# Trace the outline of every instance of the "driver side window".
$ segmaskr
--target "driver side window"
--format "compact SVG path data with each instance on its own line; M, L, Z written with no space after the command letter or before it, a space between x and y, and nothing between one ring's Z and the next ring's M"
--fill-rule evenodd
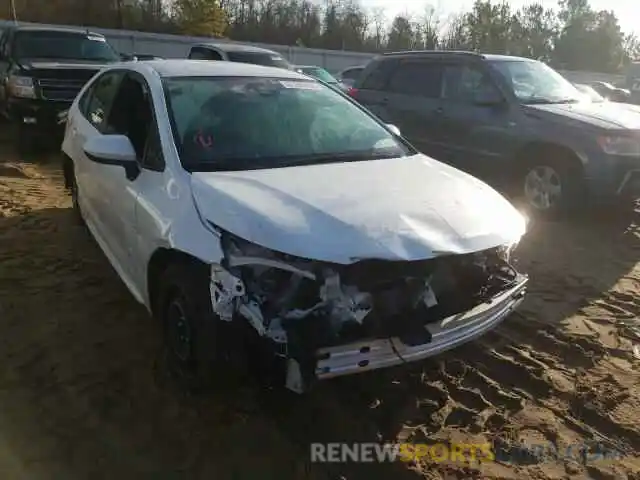
M453 65L446 68L445 89L444 97L449 100L469 104L474 104L480 99L490 97L499 97L500 93L493 81L487 73L477 68L466 65Z
M119 134L127 136L130 140L133 146L140 164L145 168L156 171L164 171L164 163L158 130L154 115L151 94L145 81L137 75L129 73L124 76L113 102L108 118L108 124L109 130L103 133Z

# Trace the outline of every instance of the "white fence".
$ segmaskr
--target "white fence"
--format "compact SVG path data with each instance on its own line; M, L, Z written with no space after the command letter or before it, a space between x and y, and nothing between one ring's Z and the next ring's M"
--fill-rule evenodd
M185 58L191 45L195 43L213 41L207 37L193 37L111 29L89 28L93 31L102 33L116 49L122 53L152 54L168 58ZM318 65L332 72L336 72L348 67L364 64L376 55L367 53L344 51L315 49L302 47L264 44L253 44L255 45L273 50L281 54L292 63L303 65ZM624 76L590 72L561 71L570 81L577 82L604 81L614 83L624 81ZM8 21L0 21L0 29L13 23Z

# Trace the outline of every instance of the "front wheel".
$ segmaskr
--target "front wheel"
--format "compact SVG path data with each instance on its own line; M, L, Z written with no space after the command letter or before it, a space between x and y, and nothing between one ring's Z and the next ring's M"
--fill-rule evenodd
M171 373L185 389L195 393L210 390L214 383L220 381L221 364L218 334L220 319L213 313L209 289L209 275L206 265L185 261L172 263L164 272L160 280L160 286L155 308L155 313L162 325L165 344L167 365Z
M519 181L519 196L526 209L535 216L551 217L568 212L580 204L583 180L580 168L571 161L557 160L559 161L538 161L528 163L522 171Z

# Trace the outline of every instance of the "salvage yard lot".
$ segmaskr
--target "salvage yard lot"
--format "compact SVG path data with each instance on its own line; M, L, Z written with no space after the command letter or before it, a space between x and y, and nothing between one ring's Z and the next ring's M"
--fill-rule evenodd
M534 224L518 250L519 270L531 274L530 294L523 307L496 331L471 344L421 364L326 382L307 399L285 402L276 393L262 391L250 379L240 388L204 397L185 397L163 373L160 331L141 306L137 305L86 231L74 224L70 200L64 191L58 166L54 160L22 161L6 148L0 151L0 479L173 478L242 479L390 478L399 479L440 478L448 473L454 478L640 478L640 360L633 356L633 341L625 322L640 315L640 229L630 222L602 221ZM494 463L481 466L419 464L310 464L309 447L312 442L398 441L429 442L452 440L470 443L515 439L531 444L580 445L593 439L626 455L618 462L602 461L585 466L562 460L516 465Z

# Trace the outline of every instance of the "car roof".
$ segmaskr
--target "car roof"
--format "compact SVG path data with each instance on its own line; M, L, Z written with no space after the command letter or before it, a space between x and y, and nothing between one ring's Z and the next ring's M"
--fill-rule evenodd
M197 60L179 59L145 60L145 65L153 69L162 77L210 77L241 76L270 77L309 80L306 75L287 69L236 62Z
M53 27L31 26L25 26L19 25L6 28L8 29L12 29L16 31L35 32L56 32L67 33L96 36L100 37L104 37L104 35L96 32L91 31L87 29L72 28L62 27Z
M470 51L453 51L431 50L414 50L412 51L399 51L386 53L382 55L383 58L390 57L410 57L414 56L419 57L447 58L452 57L464 57L488 60L491 61L521 61L534 62L535 60L523 57L497 54L487 54Z
M233 52L240 52L263 53L273 55L281 55L274 51L251 45L241 44L237 43L215 42L208 42L206 43L199 43L195 44L190 48L199 47L205 47L214 48L222 51Z

